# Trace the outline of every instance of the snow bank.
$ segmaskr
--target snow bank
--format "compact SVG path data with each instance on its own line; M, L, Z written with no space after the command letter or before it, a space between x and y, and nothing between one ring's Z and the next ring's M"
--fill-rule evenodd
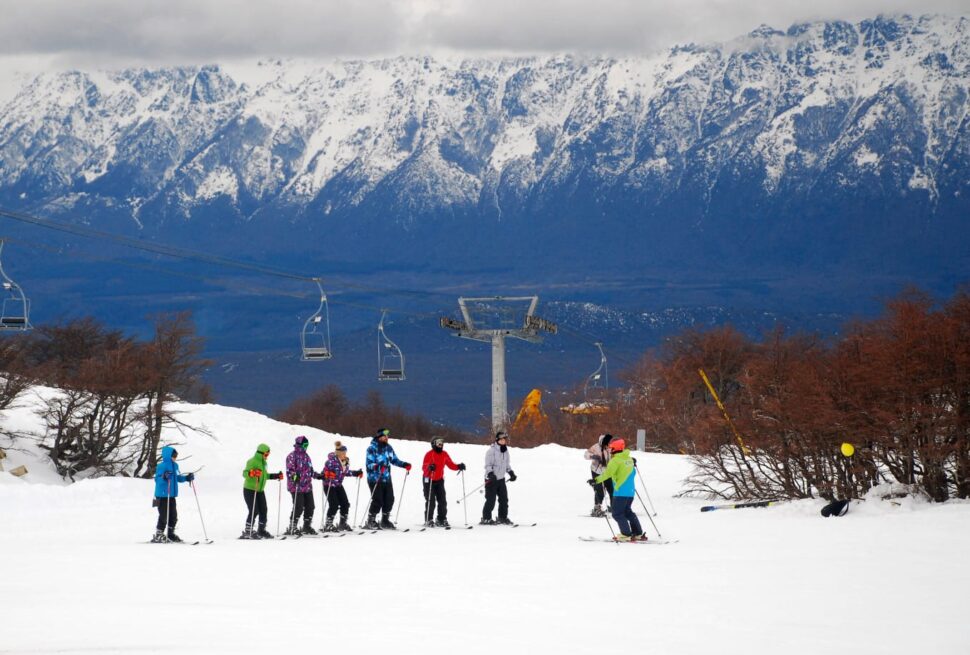
M910 499L856 503L843 519L820 519L821 502L803 501L765 509L699 513L705 501L674 498L690 465L680 456L638 454L662 534L680 542L656 547L579 542L577 535L609 535L604 520L585 517L591 506L587 464L579 451L551 445L529 450L512 449L512 463L520 479L510 485L511 518L540 524L534 528L477 527L469 530L261 542L236 541L246 515L241 490L243 464L261 441L271 445L270 469L279 469L296 436L307 434L315 466L320 468L335 436L321 431L280 423L251 412L212 405L183 405L185 422L208 429L213 436L169 431L167 440L177 442L182 469L199 471L197 487L211 546L146 545L155 523L150 481L113 478L64 485L31 449L10 452L5 468L26 463L31 473L24 480L0 473L0 587L0 652L125 652L232 653L327 648L396 653L453 651L462 655L529 652L588 653L618 648L635 653L806 653L965 652L970 641L963 594L970 584L970 504L931 505ZM418 478L394 471L402 527L417 525L423 507ZM181 487L179 533L192 540L202 536L200 518L190 488ZM468 492L481 482L483 445L447 445L455 460L468 462ZM446 476L451 524L464 522L460 478L451 471ZM417 465L428 445L391 439L400 457ZM9 412L3 421L24 431L36 417L25 407ZM367 439L345 437L353 466L362 465ZM269 485L270 529L277 528L277 485ZM483 498L475 493L468 504L468 521L477 523ZM357 482L348 482L352 502Z

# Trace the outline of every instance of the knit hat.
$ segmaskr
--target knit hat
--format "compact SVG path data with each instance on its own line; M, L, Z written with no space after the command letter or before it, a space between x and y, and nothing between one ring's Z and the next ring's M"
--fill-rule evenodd
M302 435L295 438L295 446L301 447L305 450L308 448L309 442L308 438Z
M497 441L501 439L508 439L508 434L504 431L501 430L496 433L495 438L496 443Z
M347 447L341 443L341 441L337 440L339 441L335 441L335 452L339 451L343 451L345 452L347 451Z

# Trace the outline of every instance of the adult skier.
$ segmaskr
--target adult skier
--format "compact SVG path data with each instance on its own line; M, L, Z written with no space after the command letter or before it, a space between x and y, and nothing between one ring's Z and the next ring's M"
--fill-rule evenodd
M267 506L264 490L268 479L283 480L283 472L267 473L266 465L270 450L268 445L261 443L257 448L255 455L247 461L246 466L242 473L244 480L244 496L247 506L247 514L245 527L240 539L272 539L273 535L265 529L267 520ZM253 525L258 519L258 529L254 530Z
M398 458L389 443L390 430L386 428L380 428L376 433L366 451L366 465L368 484L371 491L371 501L365 526L366 529L397 529L390 521L391 512L394 502L394 495L390 471L390 465L398 466L409 472L411 468L411 464ZM378 511L382 512L382 518L380 522L375 521Z
M513 523L508 517L508 496L506 484L506 474L509 482L513 482L518 478L510 466L510 455L508 451L508 434L501 430L496 433L494 444L486 451L485 464L485 494L486 498L480 525L509 525ZM498 520L493 520L491 516L497 499L498 501Z
M635 487L636 467L629 450L625 448L625 442L621 439L615 438L607 444L611 452L611 458L604 471L600 475L590 479L588 483L592 486L602 483L608 479L612 479L614 486L614 493L612 503L612 515L618 526L621 533L615 537L617 541L629 541L641 539L646 539L639 521L632 509L633 499L636 492Z
M425 455L422 466L424 496L426 504L425 519L425 527L450 527L447 521L447 504L444 480L445 467L459 471L464 471L466 467L464 463L455 464L448 453L443 450L444 442L443 437L433 437L431 441L432 448ZM437 505L437 521L432 521L434 514Z
M343 481L346 476L362 477L362 470L351 470L347 453L347 447L340 442L336 440L334 452L329 453L328 458L323 470L323 476L327 507L327 517L323 532L352 531L351 527L347 521L350 505L347 494L343 487ZM338 525L334 526L334 519L339 508L340 514L340 520Z
M152 543L179 542L183 541L175 534L175 526L177 522L177 509L178 483L193 481L195 476L191 472L185 475L180 474L179 467L176 461L178 453L174 447L165 445L162 449L162 459L156 467L154 476L155 484L155 497L154 504L158 510L158 517L156 525L156 531L152 538ZM165 531L167 525L167 535Z
M584 454L584 458L591 461L591 476L594 478L603 472L610 458L609 442L613 440L613 436L609 434L600 435L599 440L587 449ZM593 486L594 494L594 507L589 516L602 518L606 513L601 506L605 497L604 488L610 499L612 506L613 492L613 484L611 479Z
M312 528L312 519L315 507L313 495L313 479L321 479L321 475L313 471L311 459L307 452L309 441L307 437L301 435L295 439L294 450L286 457L287 489L293 499L293 505L289 525L284 534L291 535L298 535L302 534L315 535L318 533ZM303 520L303 529L297 527L302 514Z

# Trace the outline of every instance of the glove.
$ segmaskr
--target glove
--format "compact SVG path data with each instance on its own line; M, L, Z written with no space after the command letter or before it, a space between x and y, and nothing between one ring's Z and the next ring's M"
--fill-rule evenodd
M429 464L428 468L429 472L434 472L436 469L436 465L432 463L433 464Z
M169 481L171 478L171 473L166 471L166 472L163 473L162 479L166 481Z
M637 466L637 462L636 458L632 458L631 456L631 458L633 462L635 467Z
M255 469L250 469L248 472L248 476L251 478L255 478L257 479L261 477L263 472L261 469L259 469L253 468Z
M352 471L351 473L354 477L358 477L359 478L363 476L363 471L358 469L359 470Z
M515 473L513 473L515 472L510 470L508 473L509 481L512 482L516 481L517 477Z
M284 476L285 475L281 472L277 472L279 473L271 474L270 478L278 480L283 480Z
M403 465L403 468L407 471L409 472L410 471L412 467L410 463L405 462Z
M489 484L494 482L498 479L497 478L494 472L489 472L486 477L486 484Z
M602 464L603 463L603 459L601 456L597 455L593 455L591 459L594 462L598 464Z
M323 478L327 480L331 480L336 479L337 476L335 472L329 470L325 470L323 474Z
M595 486L596 484L595 478L590 478L587 482L591 487Z
M466 465L463 463L459 463L457 466L459 471L463 471L466 470Z
M194 472L189 472L191 473L186 474L185 478L187 482L191 482L195 480L195 476Z

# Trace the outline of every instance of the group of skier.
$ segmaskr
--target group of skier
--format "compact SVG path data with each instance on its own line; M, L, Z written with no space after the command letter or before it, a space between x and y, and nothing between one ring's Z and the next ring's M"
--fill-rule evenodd
M411 464L398 458L389 442L390 430L382 427L373 437L366 451L364 469L351 469L346 447L338 440L320 472L315 471L308 452L309 438L299 435L286 459L286 471L268 472L269 445L261 442L243 470L243 495L248 510L241 539L272 539L273 535L266 529L267 511L265 487L268 480L285 480L293 503L285 535L317 535L312 523L315 508L313 481L322 480L327 511L323 532L352 531L348 516L350 504L343 482L349 477L362 478L366 474L370 496L364 530L396 530L390 519L395 498L390 472L391 465L411 471ZM585 458L591 461L591 477L588 481L594 491L593 516L604 517L603 500L609 495L611 512L620 529L617 539L623 541L644 539L643 530L632 508L635 489L636 463L622 440L606 434L585 452ZM484 503L480 525L509 525L507 482L513 482L518 478L511 467L507 432L499 431L485 455ZM465 463L455 463L444 449L444 438L434 437L422 463L425 527L449 527L444 476L446 468L463 473L466 469ZM176 534L178 483L194 481L194 473L182 475L176 462L177 452L172 446L165 446L155 474L155 502L159 514L153 542L182 541ZM497 518L491 518L497 502Z

